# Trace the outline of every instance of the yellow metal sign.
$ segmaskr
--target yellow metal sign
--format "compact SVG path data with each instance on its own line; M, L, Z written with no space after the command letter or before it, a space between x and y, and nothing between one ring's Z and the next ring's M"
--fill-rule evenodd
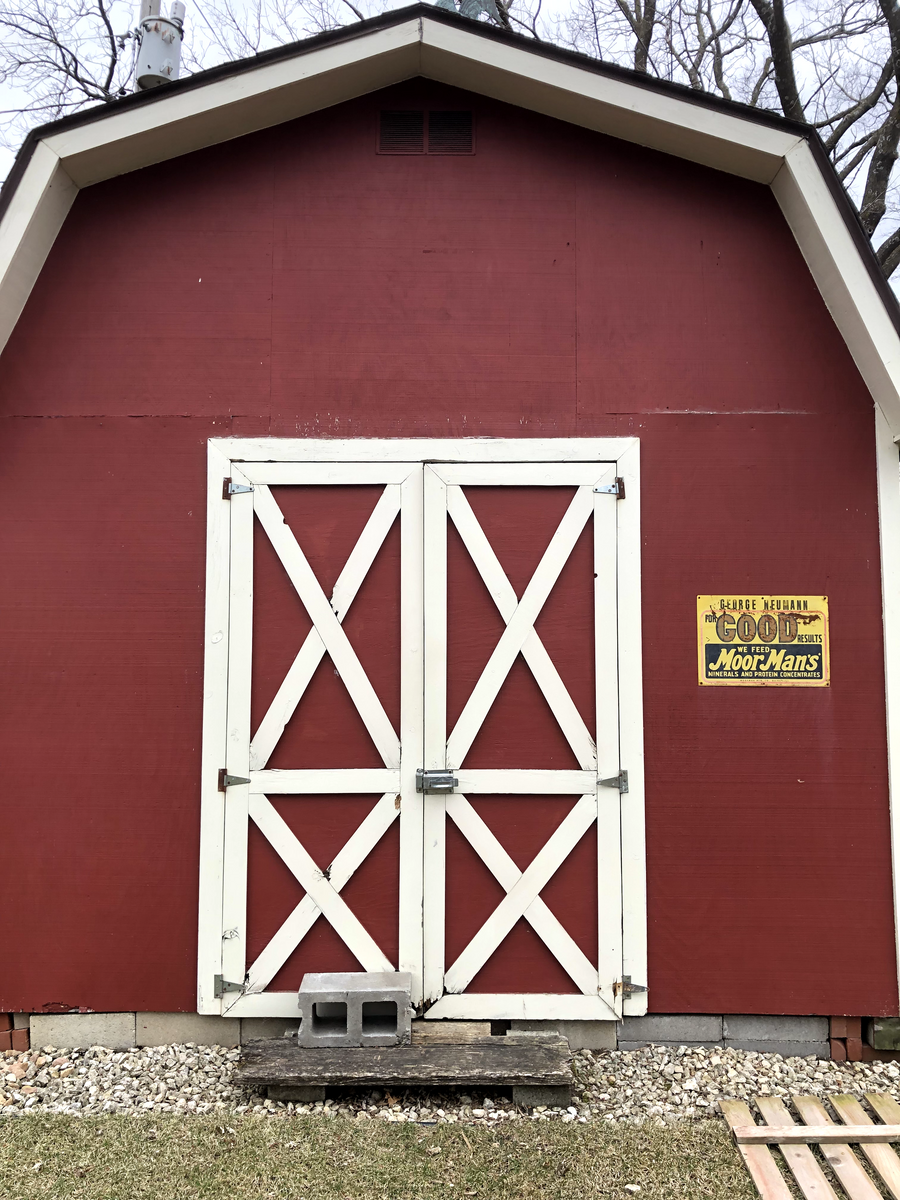
M698 627L699 681L701 685L826 687L830 685L830 663L828 602L826 596L745 596L701 595L697 597Z

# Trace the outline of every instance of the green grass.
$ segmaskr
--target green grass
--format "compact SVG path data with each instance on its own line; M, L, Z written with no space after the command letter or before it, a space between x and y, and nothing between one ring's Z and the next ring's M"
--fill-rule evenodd
M115 1116L92 1118L37 1116L0 1121L0 1194L7 1200L227 1200L472 1200L555 1200L629 1196L624 1184L640 1184L639 1200L753 1200L754 1191L722 1123L710 1121L667 1128L568 1124L522 1120L496 1129L472 1125L419 1126L303 1117L275 1119L156 1116L136 1117Z

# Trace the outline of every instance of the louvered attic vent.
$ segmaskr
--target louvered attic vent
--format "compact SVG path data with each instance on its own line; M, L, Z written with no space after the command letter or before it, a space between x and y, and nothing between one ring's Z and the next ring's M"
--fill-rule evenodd
M424 112L420 110L381 111L378 151L382 154L395 154L470 155L474 153L472 112L456 110Z
M381 111L379 152L385 154L421 154L425 153L424 134L424 111L405 110L401 111Z
M432 154L473 154L472 112L466 111L433 111L429 113L428 130L428 152Z

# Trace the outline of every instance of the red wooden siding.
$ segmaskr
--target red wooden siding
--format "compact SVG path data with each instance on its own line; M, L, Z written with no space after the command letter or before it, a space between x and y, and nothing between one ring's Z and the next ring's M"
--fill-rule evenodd
M652 1011L888 1014L897 1011L888 826L878 537L872 405L768 189L460 92L413 82L283 126L92 187L80 194L0 364L2 762L4 809L0 854L0 902L6 936L0 972L0 1010L66 1008L174 1010L194 1008L204 549L205 439L230 433L294 436L639 436L642 442L650 985ZM696 684L695 595L716 590L827 593L833 618L831 689L702 689ZM375 155L377 111L416 102L473 107L478 151L470 157ZM541 838L524 829L514 857ZM323 854L341 830L322 828Z

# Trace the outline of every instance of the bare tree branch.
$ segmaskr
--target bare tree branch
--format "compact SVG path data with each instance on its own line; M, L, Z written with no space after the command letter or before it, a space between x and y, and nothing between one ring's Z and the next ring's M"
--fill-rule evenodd
M900 226L877 249L876 253L885 275L889 278L900 264Z

